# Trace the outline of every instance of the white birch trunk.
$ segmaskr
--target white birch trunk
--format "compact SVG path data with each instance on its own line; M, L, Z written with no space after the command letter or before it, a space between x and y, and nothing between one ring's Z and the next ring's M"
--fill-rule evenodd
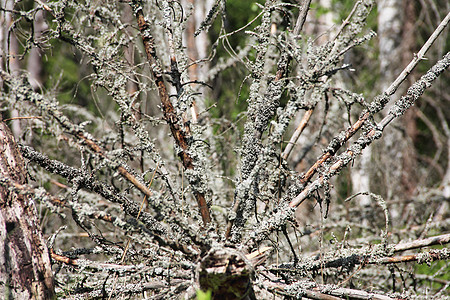
M402 31L404 19L403 0L384 0L378 2L378 26L380 73L379 85L380 91L384 91L395 79L400 72L402 67L401 54ZM376 145L376 156L373 168L378 172L378 176L383 182L377 183L381 191L385 190L385 194L386 200L392 200L397 199L402 190L401 180L403 171L402 166L403 154L405 146L405 138L399 130L393 127L389 127L383 135L384 143ZM402 92L400 89L392 98L397 98ZM393 100L387 106L387 110L392 105Z
M27 65L27 70L29 74L29 81L35 91L39 90L41 87L43 82L42 75L43 71L42 56L41 50L37 47L33 47L30 51L28 58ZM35 14L34 25L34 39L38 42L42 35L42 32L46 30L48 27L45 21L44 14L44 10L40 10Z

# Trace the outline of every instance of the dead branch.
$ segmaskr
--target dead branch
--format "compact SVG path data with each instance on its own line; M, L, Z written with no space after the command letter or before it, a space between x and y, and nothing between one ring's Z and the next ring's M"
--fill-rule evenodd
M327 173L326 177L330 178L345 166L349 164L358 155L360 155L361 151L375 140L381 137L381 133L392 120L402 115L424 92L426 88L430 87L435 79L450 66L450 53L448 53L439 61L418 81L408 89L408 91L391 109L389 114L380 125L370 131L357 141L345 152L337 157L334 163L327 168ZM300 182L305 183L314 175L318 167L332 157L341 146L361 128L364 123L371 115L370 108L369 111L363 113L357 122L348 129L345 134L332 141L329 147L333 150L328 150L308 171L305 175L301 177ZM291 207L296 207L299 205L316 190L323 185L325 176L321 175L288 204ZM385 101L374 101L371 106L383 103Z
M446 244L450 242L450 234L443 234L445 235L441 235L432 237L425 239L408 242L401 243L394 246L394 251L397 252L409 250L426 247L429 246Z
M416 56L412 59L410 63L384 93L375 98L376 100L369 106L371 106L368 111L362 113L357 122L356 122L343 133L340 133L337 138L332 141L328 147L327 151L312 165L304 175L302 175L300 181L303 183L307 183L316 172L318 168L335 155L335 154L366 122L370 118L376 113L382 110L386 106L389 101L389 97L393 95L399 86L423 58L428 50L440 34L448 24L450 20L450 12L435 30L428 40L422 47ZM384 118L387 120L380 122L382 127L388 124L393 118L392 116ZM295 204L291 202L296 207L299 203Z
M194 163L192 158L189 153L189 145L188 140L189 138L180 125L181 121L170 100L168 91L162 74L158 67L159 63L156 54L154 37L150 34L150 29L145 19L142 8L142 1L133 0L131 4L137 19L138 24L147 57L150 63L153 77L158 90L160 99L163 106L163 111L165 119L169 125L173 137L178 146L183 150L178 153L185 169L194 170ZM202 219L205 225L211 222L210 212L203 192L194 189L194 194L196 198Z

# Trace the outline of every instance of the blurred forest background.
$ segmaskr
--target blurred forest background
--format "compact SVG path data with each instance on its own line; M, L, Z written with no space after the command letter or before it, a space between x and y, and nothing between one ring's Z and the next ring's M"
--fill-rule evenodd
M450 185L450 74L445 70L405 113L383 129L381 138L363 145L364 150L332 174L330 170L352 146L352 141L364 137L388 116L401 96L450 50L449 28L443 29L426 54L379 112L374 113L352 139L346 138L327 161L320 162L311 177L307 174L344 130L349 129L392 84L450 12L449 0L398 0L362 1L336 0L288 1L193 0L165 1L22 1L1 0L0 21L1 89L0 100L1 120L10 128L26 163L26 179L19 187L3 172L0 186L34 200L42 238L48 246L54 283L47 286L56 289L41 298L94 299L136 299L207 298L226 299L293 299L302 297L314 299L434 299L450 297L450 270L448 249ZM214 249L235 249L253 263L248 280L253 286L224 292L217 284L202 280L207 257L222 258ZM163 79L173 111L163 102L157 76ZM146 29L152 34L155 53L150 54L145 43ZM9 295L7 277L3 268L1 295ZM437 235L435 242L411 245L407 242L422 241ZM271 88L280 78L283 83L278 94ZM304 23L299 26L305 3L309 4ZM140 10L148 27L138 26ZM310 194L295 202L299 195L310 188ZM284 117L289 121L281 134ZM263 98L269 96L277 100L273 103ZM222 284L234 287L234 280ZM365 16L362 6L370 8ZM284 210L291 206L292 216Z

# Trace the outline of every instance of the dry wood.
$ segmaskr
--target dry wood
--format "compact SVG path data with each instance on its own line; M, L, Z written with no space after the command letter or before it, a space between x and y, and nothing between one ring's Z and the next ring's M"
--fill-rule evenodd
M39 223L33 198L26 194L19 193L0 183L0 240L0 283L0 294L7 299L50 299L54 297L54 287L53 276L47 248ZM0 177L5 178L14 185L21 187L26 183L26 171L24 162L11 131L2 120L0 115Z

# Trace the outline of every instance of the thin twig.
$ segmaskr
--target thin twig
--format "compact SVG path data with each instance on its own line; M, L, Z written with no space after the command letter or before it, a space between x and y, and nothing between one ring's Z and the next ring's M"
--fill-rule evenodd
M281 157L285 160L287 159L295 145L299 137L303 131L306 127L310 119L314 109L310 109L305 112L305 113L302 118L302 119L299 124L286 147L283 152Z
M388 96L392 95L395 93L399 86L406 78L417 65L424 57L426 53L429 49L448 24L450 21L450 11L438 26L417 54L415 54L413 59L397 78L387 89L385 92Z
M299 15L297 19L296 24L293 31L294 37L294 38L298 36L300 33L302 29L305 22L311 1L312 0L303 0L301 6L299 10Z
M2 120L4 121L4 122L13 120L17 120L32 119L42 119L42 117L40 116L30 116L28 117L15 117Z

